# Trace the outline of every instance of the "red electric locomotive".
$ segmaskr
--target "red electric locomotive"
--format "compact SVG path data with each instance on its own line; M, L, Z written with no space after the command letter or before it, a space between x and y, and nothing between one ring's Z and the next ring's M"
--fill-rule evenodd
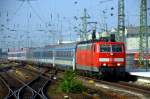
M104 38L99 39L101 40L94 40L90 41L82 42L77 45L76 56L76 69L81 70L97 73L104 75L108 75L115 74L115 75L119 73L120 74L121 72L121 74L125 73L125 60L126 62L125 55L125 47L123 42L115 42L115 40L108 39Z

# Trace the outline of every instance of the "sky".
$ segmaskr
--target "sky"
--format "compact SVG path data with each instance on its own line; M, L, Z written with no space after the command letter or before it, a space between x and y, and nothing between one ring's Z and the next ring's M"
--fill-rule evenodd
M81 24L81 17L83 16L83 12L84 8L86 8L89 16L90 16L89 22L98 22L97 27L97 31L101 31L104 27L104 24L108 24L107 25L109 29L117 27L118 19L117 15L118 11L118 0L0 0L0 34L1 32L0 39L0 48L6 48L11 47L9 48L20 47L31 47L48 45L58 41L59 40L75 40L78 36L76 31L75 33L74 27L77 27L78 31L82 27L78 25ZM126 26L131 25L135 26L139 26L139 17L140 7L139 9L140 4L139 0L125 0L125 22ZM148 25L150 25L150 11L148 11ZM150 4L150 0L146 0L148 1L148 7ZM113 16L110 15L113 14Z

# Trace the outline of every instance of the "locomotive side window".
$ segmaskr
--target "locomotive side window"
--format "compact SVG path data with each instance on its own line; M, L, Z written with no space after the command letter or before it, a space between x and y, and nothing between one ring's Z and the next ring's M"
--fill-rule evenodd
M122 45L112 45L112 52L122 52Z
M34 52L34 56L35 58L39 58L40 56L40 52Z
M100 45L100 52L110 52L111 50L111 46L109 45Z
M82 45L78 45L78 49L83 50L91 50L92 48L92 44L80 44Z
M48 57L52 57L53 56L53 52L52 51L48 51Z

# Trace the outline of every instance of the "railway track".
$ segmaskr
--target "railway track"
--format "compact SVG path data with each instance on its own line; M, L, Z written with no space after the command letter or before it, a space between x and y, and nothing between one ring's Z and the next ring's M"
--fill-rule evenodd
M44 93L46 85L52 80L47 76L46 75L45 77L43 72L39 72L31 70L24 68L14 67L16 68L11 69L11 70L9 69L4 72L0 72L0 75L1 79L0 81L2 81L4 82L0 82L0 83L4 83L8 88L8 94L5 95L5 99L38 99L36 98L41 99L47 99L47 97ZM26 80L25 80L27 76L28 79ZM26 74L27 74L29 75L26 76ZM31 78L32 77L34 78Z
M93 80L99 83L105 84L111 86L118 87L116 88L121 88L127 90L129 90L133 92L142 94L150 96L150 88L149 88L142 86L137 85L133 83L123 82L124 81L114 82L106 81L94 79L93 78L85 77L89 80ZM41 77L43 73L44 75L44 71L42 74L41 72ZM29 69L28 69L26 70L33 71Z
M135 84L121 81L117 83L121 84L120 85L126 89L132 90L136 92L139 92L145 94L149 94L150 96L150 88L148 88L144 86L135 85Z
M11 76L10 75L8 72L4 72L6 73L2 73L0 74L5 84L9 90L9 94L4 98L8 99L12 99L17 98L17 93L19 89L24 85L13 77Z
M108 86L111 86L119 89L123 89L128 91L137 93L145 95L146 97L150 97L150 88L148 88L144 86L140 86L133 83L126 82L122 81L114 82L107 81L99 80L96 79L83 76L79 76L79 79L92 80L97 84L95 84L97 87L101 84Z
M46 99L46 97L44 93L43 94L43 90L45 86L49 81L49 79L46 79L40 76L38 77L34 80L27 84L26 85L23 81L22 83L24 83L25 87L22 88L19 93L19 99L29 99L27 98L31 99L35 99L38 98L39 99L43 99L44 96L44 99Z
M150 78L137 76L138 79L137 80L135 83L137 85L142 85L148 88L150 88Z
M35 74L33 75L37 74L39 76L35 76L37 77L30 82L28 83L27 84L19 79L18 80L24 84L24 86L19 92L19 99L29 99L27 98L36 99L34 98L42 99L44 98L45 99L47 98L43 91L44 91L44 89L47 84L47 83L51 81L52 80L48 78L40 74L42 74L42 73L35 71L24 68L19 68L20 71L23 71L27 73L32 75Z
M33 69L26 67L25 67L22 69L29 72L33 72L39 74L43 77L47 79L53 79L53 78L57 73L56 72L58 71L53 70L49 70L52 72L47 73L47 70L41 70L41 68L37 68L37 66L35 69L31 68Z
M0 76L0 99L4 99L5 97L5 96L9 95L10 91L8 86L2 78Z

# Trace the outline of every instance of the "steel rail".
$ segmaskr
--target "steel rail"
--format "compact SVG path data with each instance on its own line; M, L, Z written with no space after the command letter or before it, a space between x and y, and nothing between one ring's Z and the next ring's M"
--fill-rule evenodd
M98 83L106 84L107 85L116 87L124 89L129 90L136 92L145 94L150 95L150 88L148 89L143 88L140 86L134 85L130 85L132 84L126 83L126 84L122 82L113 82L101 80L96 79L83 76L78 76L81 78L89 80L92 80Z
M7 88L8 88L9 92L4 98L5 99L7 99L11 94L12 96L13 92L9 85L0 77L1 81L4 83ZM14 96L14 97L18 98L15 96Z
M15 88L15 89L10 88L13 86L11 86L7 83L6 82L6 81L9 82L5 79L8 79L4 77L2 78L6 80L3 80L5 84L9 89L10 92L9 95L8 95L5 97L6 99L14 96L16 99L17 99L17 95L16 94L18 89ZM10 76L8 78L11 76L7 73L7 76ZM1 76L2 76L2 75L1 74ZM14 78L13 77L13 79L14 79ZM20 82L19 81L19 83L20 83ZM22 84L22 83L21 82L21 84ZM20 88L21 88L21 87L20 86Z
M42 94L43 97L45 97L44 99L46 99L46 97L44 94L43 91L44 88L49 81L48 79L45 81L44 82L41 86L41 88L37 91ZM36 96L35 94L34 99Z
M29 88L30 90L37 94L41 97L42 97L39 93L29 86L29 84L33 82L34 81L40 77L38 76L37 78L33 80L29 83L27 84L20 80L21 79L16 78L17 80L21 82L24 86L25 87Z

